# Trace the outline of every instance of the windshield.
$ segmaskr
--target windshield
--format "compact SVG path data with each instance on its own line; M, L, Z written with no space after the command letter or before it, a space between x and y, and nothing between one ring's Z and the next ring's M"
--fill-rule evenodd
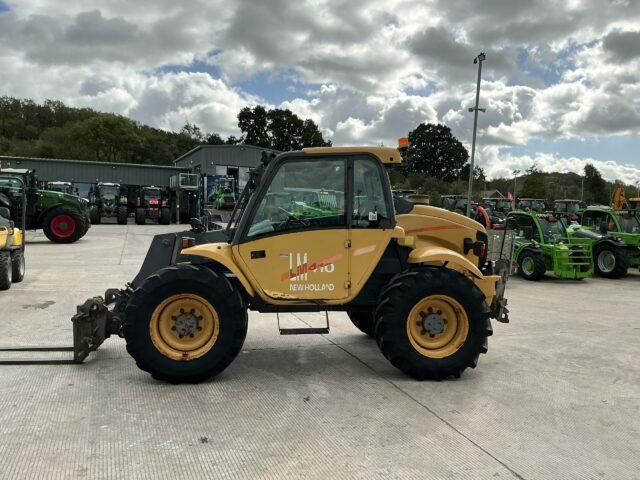
M15 178L5 177L4 178L0 178L0 187L11 188L22 188L22 184L21 180Z
M63 184L48 184L47 189L51 191L55 191L63 193L72 194L73 194L73 190L71 184L67 184L61 183Z
M544 202L537 200L523 200L519 201L518 206L521 209L528 209L539 212L544 212L545 208Z
M550 219L546 217L539 217L540 226L543 234L544 243L555 243L567 237L566 230L564 224L556 219Z
M622 212L617 214L617 218L622 232L627 233L640 234L640 222L637 215L630 212Z
M144 192L144 197L145 201L149 201L152 199L159 199L160 195L160 191L158 190L148 190Z
M118 195L119 191L119 186L115 186L115 185L111 186L104 185L100 186L101 195Z

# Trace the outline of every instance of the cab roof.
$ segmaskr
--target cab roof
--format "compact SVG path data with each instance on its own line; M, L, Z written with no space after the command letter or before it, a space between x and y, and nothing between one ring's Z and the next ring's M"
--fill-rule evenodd
M384 164L401 164L401 154L397 149L388 147L352 146L354 147L316 147L304 148L303 152L308 155L324 155L347 154L356 154L361 153L370 154L376 157Z

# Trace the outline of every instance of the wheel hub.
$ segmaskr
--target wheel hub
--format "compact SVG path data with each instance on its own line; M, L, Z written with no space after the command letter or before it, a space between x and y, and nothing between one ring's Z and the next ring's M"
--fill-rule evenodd
M195 309L191 309L189 312L185 312L182 309L180 314L176 316L171 316L174 323L172 330L175 331L179 338L189 337L193 338L196 333L202 330L202 327L198 324L204 318L200 315L196 315Z
M425 332L431 336L442 333L444 330L446 321L440 313L442 312L425 314L425 312L420 312L422 319L422 325Z
M433 358L444 358L456 352L464 342L468 333L469 324L466 312L456 299L447 295L430 295L419 301L410 311L407 320L407 333L409 341L414 348L422 355Z
M214 345L219 334L219 316L209 301L198 295L185 293L170 296L161 302L156 308L152 314L149 325L151 339L160 353L175 360L192 360L200 357L209 351Z

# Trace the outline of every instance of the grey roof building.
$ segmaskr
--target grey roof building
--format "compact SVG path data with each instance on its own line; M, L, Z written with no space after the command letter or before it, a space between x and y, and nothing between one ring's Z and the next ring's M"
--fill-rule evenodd
M258 166L263 151L277 154L281 152L260 147L240 144L241 145L200 145L179 157L174 162L175 167L188 168L193 172L208 175L232 176L236 179L239 189L243 188L248 178L249 169Z
M26 157L0 156L0 168L23 168L35 170L38 178L43 181L64 181L86 183L108 182L132 185L154 185L164 187L169 186L170 177L178 173L189 172L188 168L169 166L88 161Z

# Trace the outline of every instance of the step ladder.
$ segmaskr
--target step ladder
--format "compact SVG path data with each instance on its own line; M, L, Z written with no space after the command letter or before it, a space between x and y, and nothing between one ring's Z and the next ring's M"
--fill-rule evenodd
M330 331L328 311L324 311L325 315L326 325L322 327L310 327L288 328L282 328L280 325L280 318L278 311L276 314L280 335L292 335L315 334L328 334Z

